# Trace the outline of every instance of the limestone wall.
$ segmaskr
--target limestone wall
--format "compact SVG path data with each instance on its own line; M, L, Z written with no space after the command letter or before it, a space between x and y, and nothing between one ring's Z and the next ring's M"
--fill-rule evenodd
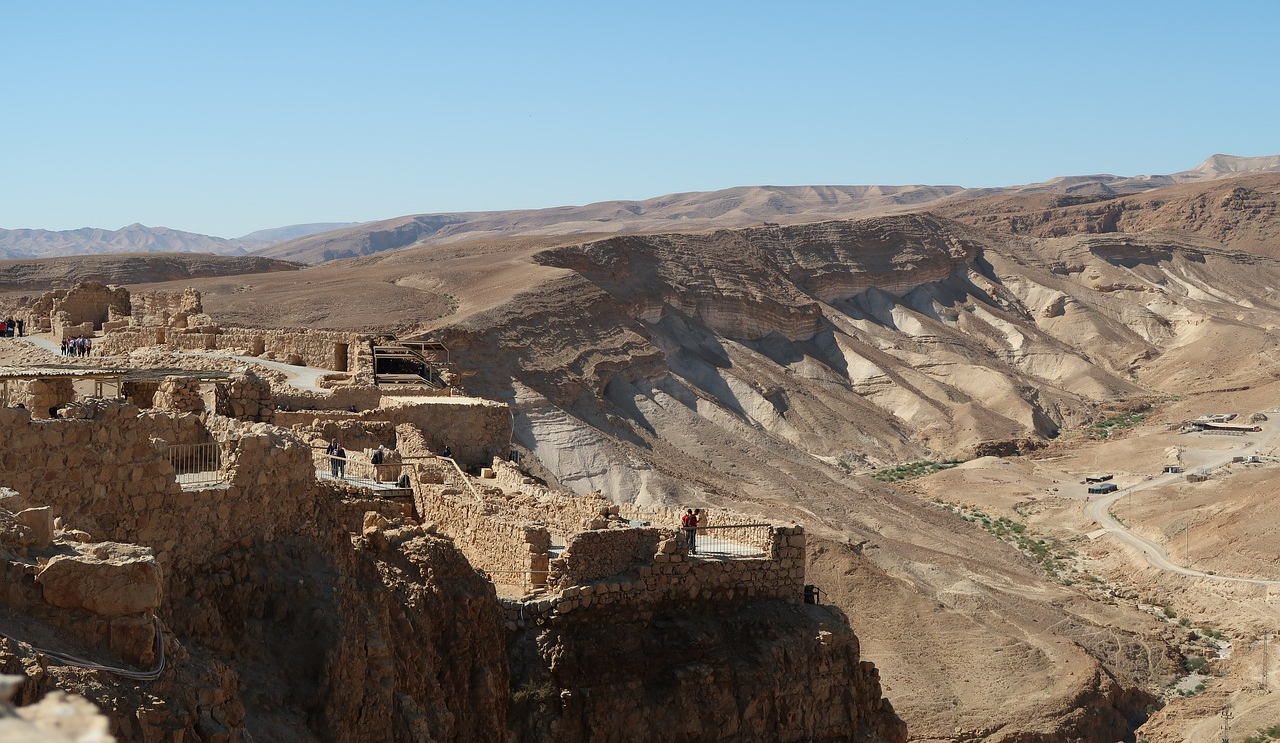
M280 528L296 529L317 502L318 489L308 447L284 431L265 424L245 424L218 416L209 420L212 430L202 435L195 426L196 417L177 417L161 425L165 414L152 411L142 415L134 405L104 402L92 419L32 420L27 410L0 408L0 484L17 490L22 501L30 505L52 505L60 516L99 539L136 543L153 549L166 577L166 590L180 590L186 572L198 568L209 557L238 544L267 540ZM202 490L182 490L157 437L171 434L180 441L207 436L230 442L223 463L229 482Z
M411 424L421 431L431 452L439 453L446 444L452 449L454 459L464 466L486 466L495 458L504 459L509 455L513 424L509 406L503 403L475 398L440 397L385 407L378 415L397 424Z
M278 390L274 398L274 403L288 411L299 411L312 412L320 416L344 416L351 412L350 408L355 407L355 413L363 413L375 410L380 407L382 400L382 391L373 387L360 387L336 386L326 392L315 392L298 390L291 388ZM286 418L282 425L290 425L297 421Z
M629 573L654 562L661 534L657 528L635 528L631 529L597 530L579 532L568 539L564 554L550 561L549 585L561 588L584 584L591 581Z
M203 313L200 293L191 287L179 292L165 292L157 291L133 292L130 297L132 318L135 325L158 326L187 327L189 317Z
M518 584L530 579L535 583L545 582L551 535L545 526L534 522L519 522L501 517L490 505L476 501L455 488L418 482L414 484L414 499L418 514L425 522L434 522L440 531L450 536L474 566L491 574L494 582Z
M786 557L719 560L692 559L681 550L659 545L659 549L672 549L653 556L652 564L637 566L633 572L577 585L554 584L559 594L523 600L504 600L509 620L522 623L565 616L577 612L585 622L600 612L616 615L651 610L659 605L668 606L719 604L731 605L748 600L770 600L801 604L804 596L804 535L802 527L779 527L776 531L777 553ZM585 564L613 547L605 541L592 544L593 555L582 555ZM673 532L664 543L671 544L677 541ZM623 534L623 530L609 530L606 535ZM551 561L554 579L555 561Z
M129 292L122 287L109 286L97 281L78 282L72 289L60 289L44 293L25 312L28 327L27 333L58 331L61 327L78 326L82 323L91 323L90 331L103 327L104 323L130 314Z
M100 340L99 347L104 354L123 354L157 345L167 345L184 350L222 350L294 364L345 372L371 368L371 352L366 338L358 334L335 331L302 329L298 330L280 330L224 327L213 325L186 327L154 327L137 325L114 330Z

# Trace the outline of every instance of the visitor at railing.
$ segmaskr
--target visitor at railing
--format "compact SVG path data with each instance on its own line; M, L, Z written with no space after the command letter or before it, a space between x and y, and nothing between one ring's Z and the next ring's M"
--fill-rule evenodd
M326 450L326 454L330 457L330 473L333 478L345 478L345 470L347 458L345 450L337 439L333 439Z
M692 555L697 554L697 535L698 519L692 509L688 509L681 519L682 527L685 532L688 549L688 553Z

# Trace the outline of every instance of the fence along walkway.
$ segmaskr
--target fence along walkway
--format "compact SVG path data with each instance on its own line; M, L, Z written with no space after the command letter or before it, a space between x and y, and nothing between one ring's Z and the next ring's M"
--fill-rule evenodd
M322 478L346 481L359 486L380 491L404 491L397 483L408 466L398 462L374 465L365 458L343 457L333 457L320 448L312 448L313 463L318 478Z
M771 524L758 523L697 527L695 545L690 545L690 556L701 558L755 558L766 557L772 529Z
M211 443L167 445L166 455L175 472L177 482L184 487L221 483L226 480L226 473L222 470L221 444L216 441Z

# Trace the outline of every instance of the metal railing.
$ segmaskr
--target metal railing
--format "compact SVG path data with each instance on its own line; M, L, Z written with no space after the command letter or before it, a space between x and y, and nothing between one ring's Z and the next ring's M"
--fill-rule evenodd
M216 442L209 443L168 445L167 450L167 457L175 472L177 482L183 486L209 484L223 482L227 476L222 467L221 443Z
M406 471L412 469L412 464L403 462L391 462L375 465L365 457L336 457L326 453L325 449L313 448L312 453L314 466L318 474L325 475L335 479L349 480L357 482L366 481L373 484L395 485Z
M689 554L703 557L765 557L769 555L773 540L772 525L761 523L754 524L740 524L700 526L696 529L696 536L689 548Z

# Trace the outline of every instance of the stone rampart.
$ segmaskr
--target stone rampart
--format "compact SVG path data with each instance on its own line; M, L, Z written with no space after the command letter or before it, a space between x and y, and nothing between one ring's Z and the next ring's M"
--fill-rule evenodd
M563 588L637 571L640 567L653 564L661 536L657 528L631 528L625 529L579 531L568 539L562 555L550 561L549 584L553 587Z
M409 427L421 433L412 452L397 443L393 445L402 455L415 457L439 454L446 444L451 448L455 460L465 467L487 465L496 457L505 457L509 450L511 431L510 410L505 404L468 398L434 398L429 402L394 405L384 408L353 413L340 411L275 411L273 421L278 425L292 426L305 439L323 438L326 442L337 436L350 452L353 445L383 444L391 446L395 440L389 433L393 430L402 431Z
M454 459L464 466L486 466L495 458L504 459L509 455L513 424L508 404L476 398L440 397L424 399L418 402L395 404L382 408L379 416L398 424L411 424L423 433L430 452L439 453L446 445L451 448Z
M187 327L157 327L136 325L111 331L100 340L98 346L103 354L124 354L158 345L166 345L183 350L217 350L234 352L241 355L258 356L291 364L347 372L371 368L372 358L366 337L357 334L338 331L302 329L298 330L280 330L226 327L207 325Z
M419 515L425 522L434 522L440 531L450 536L475 567L490 573L496 583L520 584L528 580L539 584L545 581L550 544L550 534L545 526L532 522L519 522L502 518L490 504L474 501L469 494L460 493L456 488L422 483L414 483L415 505Z
M187 327L189 317L204 314L200 293L194 289L188 288L180 292L165 292L157 291L133 292L130 296L132 320L134 324L142 326L160 326Z
M129 291L125 288L106 285L98 281L84 281L69 289L59 289L44 293L25 312L27 319L27 334L52 331L61 336L59 329L89 323L89 336L93 330L130 313Z
M683 541L674 531L665 533L651 564L638 565L629 573L591 581L580 585L555 584L558 594L520 600L508 599L503 602L508 614L508 630L514 630L535 622L569 616L586 621L597 620L602 612L615 617L651 611L660 606L682 606L731 605L750 600L765 600L800 603L804 600L804 533L802 527L777 527L773 532L776 547L771 551L783 557L741 558L724 560L692 558L683 551ZM591 545L595 552L613 549L606 540ZM610 530L604 534L621 534L626 530ZM583 562L589 562L593 557L583 554Z
M309 448L286 431L264 424L247 424L216 416L209 419L209 430L203 434L195 429L196 416L174 416L164 424L166 414L154 411L143 414L133 405L102 402L92 419L32 420L27 410L0 408L0 483L17 491L21 502L32 506L53 505L57 515L98 539L139 544L153 549L165 575L166 592L181 592L190 572L199 569L209 557L230 548L271 540L278 530L295 530L312 521L319 495ZM172 436L179 440L207 437L226 442L223 459L226 482L198 490L181 488L159 437Z
M597 599L576 598L599 594L602 605L618 604L632 609L663 603L703 600L734 601L755 598L796 602L803 599L805 547L804 528L797 526L766 525L722 509L710 510L709 522L714 528L698 536L728 546L742 555L691 556L683 529L679 527L681 509L612 504L599 494L580 496L558 493L530 481L512 464L494 460L497 488L480 487L482 503L455 488L436 487L454 496L435 500L419 497L422 516L436 520L444 533L474 532L480 524L535 524L553 534L566 535L566 548L560 556L548 561L548 587L561 595L537 600L546 612L590 607ZM504 536L490 535L496 547L472 534L465 550L472 561L484 560L489 549L513 551ZM418 483L425 496L435 486Z

